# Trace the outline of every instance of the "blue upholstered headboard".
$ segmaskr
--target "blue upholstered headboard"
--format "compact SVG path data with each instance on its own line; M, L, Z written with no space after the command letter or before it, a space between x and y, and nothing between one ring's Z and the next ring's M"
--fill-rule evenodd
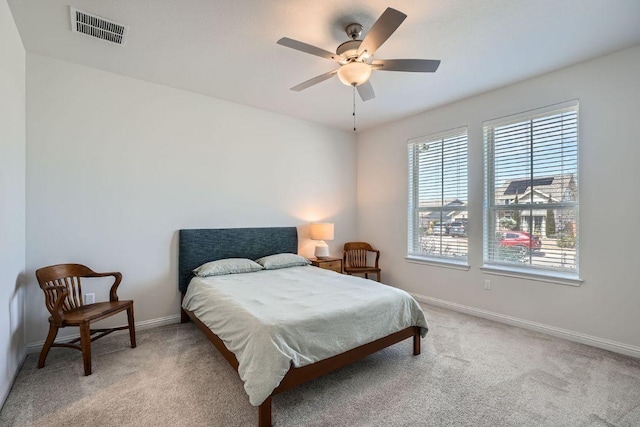
M269 228L239 228L217 229L183 229L179 231L179 288L182 293L186 292L189 282L193 276L192 270L207 262L227 258L247 258L255 260L261 257L278 253L298 253L298 239L296 227L271 227Z

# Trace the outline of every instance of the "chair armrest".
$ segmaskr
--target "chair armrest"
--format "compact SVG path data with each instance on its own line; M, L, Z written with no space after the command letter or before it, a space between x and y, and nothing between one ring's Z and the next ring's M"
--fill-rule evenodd
M48 307L50 307L50 311L54 320L55 324L60 325L64 322L64 313L62 307L66 299L68 294L68 290L65 286L55 285L41 287L45 293L45 298L49 298L51 291L55 291L55 296L53 302L49 305L50 301L46 301Z
M109 297L110 295L110 301L114 302L118 300L117 289L121 282L122 278L122 274L119 272L113 272L99 273L93 272L93 273L82 276L85 277L94 278L103 277L107 277L112 276L115 280L111 287Z
M115 280L110 290L110 301L118 301L117 289L121 282L122 278L122 274L119 272L113 272L111 273L104 273L105 276L113 276Z
M378 250L374 250L372 251L376 253L375 266L375 268L379 268L378 262L379 262L380 255L380 251Z

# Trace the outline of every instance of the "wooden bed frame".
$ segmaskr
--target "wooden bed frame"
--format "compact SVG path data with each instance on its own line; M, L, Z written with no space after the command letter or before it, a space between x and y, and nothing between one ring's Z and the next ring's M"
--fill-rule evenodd
M203 263L219 259L237 257L254 259L277 253L297 253L298 245L296 227L277 227L273 228L202 229L196 230L180 230L179 277L179 287L183 298L192 275L192 270ZM421 342L420 327L412 326L340 354L303 367L291 367L279 385L259 407L258 414L258 426L263 427L271 427L271 409L272 397L278 394L363 358L378 351L411 337L413 337L413 355L419 355ZM181 309L181 322L187 322L191 319L213 344L235 370L238 371L238 362L234 354L226 348L222 340L195 316L193 312Z

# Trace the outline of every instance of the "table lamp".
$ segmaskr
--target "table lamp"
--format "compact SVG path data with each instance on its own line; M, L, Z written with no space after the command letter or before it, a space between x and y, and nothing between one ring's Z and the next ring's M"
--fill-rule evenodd
M329 257L329 250L328 246L324 240L334 240L334 223L312 223L310 231L311 239L317 241L314 255L318 259L325 259Z

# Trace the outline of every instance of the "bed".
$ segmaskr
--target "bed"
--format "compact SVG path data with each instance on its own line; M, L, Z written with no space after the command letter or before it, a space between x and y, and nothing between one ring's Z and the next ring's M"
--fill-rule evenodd
M339 368L405 339L413 338L413 355L420 355L420 340L427 330L426 320L414 300L403 291L370 281L308 266L295 266L283 269L205 278L195 277L192 270L211 261L233 258L257 259L274 254L296 254L298 249L297 229L293 227L266 228L201 229L179 230L179 287L183 298L182 321L192 320L239 374L252 404L258 407L258 425L271 426L271 404L273 396ZM378 306L381 299L388 301L397 300L402 308ZM314 325L337 325L329 335ZM357 325L351 329L341 327L341 323ZM255 341L267 347L256 347Z

